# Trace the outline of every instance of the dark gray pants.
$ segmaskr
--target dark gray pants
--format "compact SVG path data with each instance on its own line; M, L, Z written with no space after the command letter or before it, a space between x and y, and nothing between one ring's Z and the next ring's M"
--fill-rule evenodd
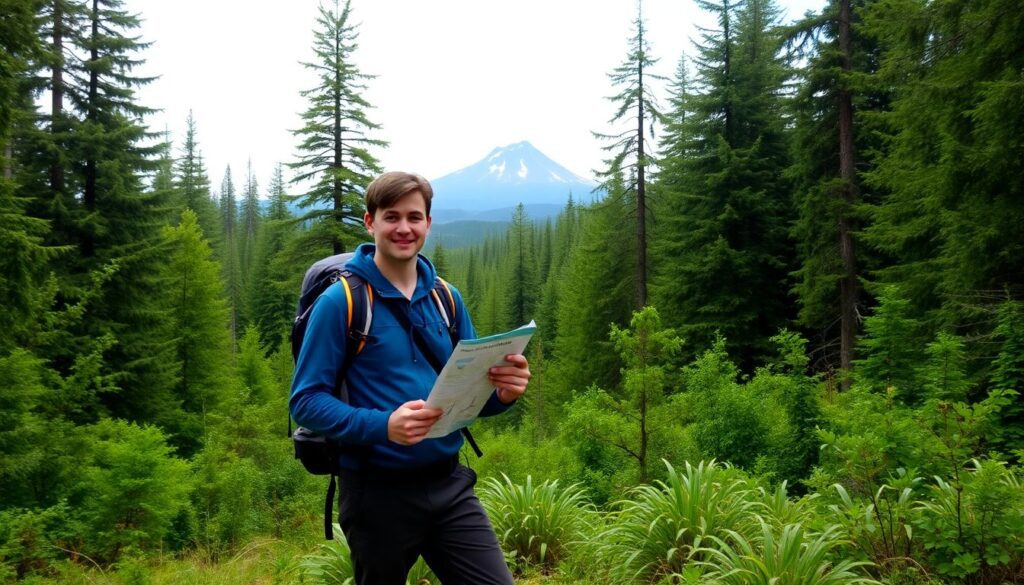
M410 569L420 554L444 585L471 584L512 584L513 580L499 546L493 528L473 490L476 480L475 471L454 463L449 470L425 475L370 472L345 472L340 476L339 522L352 552L356 582L360 585L404 585Z

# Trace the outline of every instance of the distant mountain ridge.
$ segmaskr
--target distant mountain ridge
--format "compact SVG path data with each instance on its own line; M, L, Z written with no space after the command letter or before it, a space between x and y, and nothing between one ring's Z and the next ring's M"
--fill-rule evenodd
M494 149L481 160L467 167L431 181L435 196L434 205L441 217L463 219L478 212L513 207L521 203L528 205L564 205L571 194L576 201L589 201L598 183L575 174L548 157L526 141Z

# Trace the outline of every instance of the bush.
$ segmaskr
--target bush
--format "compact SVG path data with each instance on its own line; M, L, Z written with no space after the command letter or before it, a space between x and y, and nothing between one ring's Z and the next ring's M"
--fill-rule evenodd
M1024 487L1016 473L999 461L974 461L960 477L961 486L936 477L936 485L932 487L933 500L919 503L920 515L914 524L927 551L930 564L942 575L957 578L972 576L972 583L1000 583L1019 575L1024 563Z
M93 427L92 434L96 437L91 461L87 464L80 509L87 534L86 543L87 551L109 561L117 560L123 549L130 548L140 551L151 550L162 545L181 509L187 505L191 481L189 464L173 456L162 432L154 427L141 427L122 421L104 420Z
M535 484L529 475L523 485L516 485L507 476L503 476L503 481L493 478L485 479L480 490L480 498L493 524L499 540L506 554L513 554L517 564L538 566L545 571L549 571L565 557L571 544L584 538L592 525L591 516L594 507L587 502L584 490L577 483L564 488L559 486L557 480Z

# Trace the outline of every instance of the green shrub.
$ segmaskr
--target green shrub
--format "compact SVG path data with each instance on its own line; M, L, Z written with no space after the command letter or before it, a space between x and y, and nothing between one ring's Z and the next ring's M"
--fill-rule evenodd
M623 582L653 582L670 575L682 573L685 564L702 558L701 547L710 536L725 537L730 530L741 532L748 530L751 523L749 512L754 505L747 481L739 471L712 461L693 466L687 462L685 472L678 473L669 463L667 480L637 487L630 492L631 499L618 502L618 508L609 519L609 526L599 534L591 550L594 562L604 564L613 578Z
M1000 583L1018 573L1024 565L1024 487L1016 473L1000 462L973 460L967 471L959 475L959 484L936 477L936 484L932 488L933 500L918 503L921 513L914 524L926 549L929 563L943 576L959 578L972 577L972 583Z
M87 533L83 535L87 552L109 561L116 561L123 550L129 548L139 551L152 550L162 545L181 509L187 505L191 481L190 464L174 456L161 431L154 427L141 427L120 420L103 420L91 429L96 439L91 459L85 466L80 511Z
M566 487L560 487L557 480L548 480L535 485L529 475L524 484L518 485L504 475L503 481L493 478L485 479L480 490L480 498L493 524L500 543L507 554L513 554L516 564L539 566L542 570L551 571L565 556L572 542L582 540L592 525L591 516L594 508L587 501L584 490L577 484Z
M832 518L838 521L847 538L860 552L863 556L889 571L900 569L915 553L911 520L915 516L913 491L920 480L914 473L899 469L887 482L881 486L868 498L853 498L842 485L837 484L833 487L839 500L827 506Z
M870 563L845 560L834 562L830 554L840 543L838 527L832 527L816 535L808 534L800 524L790 524L774 530L768 523L760 521L761 530L759 538L749 539L736 531L729 531L726 540L713 535L708 539L717 546L701 548L708 560L698 562L710 570L705 576L706 582L724 585L838 585L877 584L878 582L858 574L855 569Z

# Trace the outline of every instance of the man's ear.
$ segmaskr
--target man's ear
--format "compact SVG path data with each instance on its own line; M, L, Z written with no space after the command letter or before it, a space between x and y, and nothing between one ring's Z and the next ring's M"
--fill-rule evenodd
M364 212L364 225L369 233L372 234L373 232L373 218L368 212Z

